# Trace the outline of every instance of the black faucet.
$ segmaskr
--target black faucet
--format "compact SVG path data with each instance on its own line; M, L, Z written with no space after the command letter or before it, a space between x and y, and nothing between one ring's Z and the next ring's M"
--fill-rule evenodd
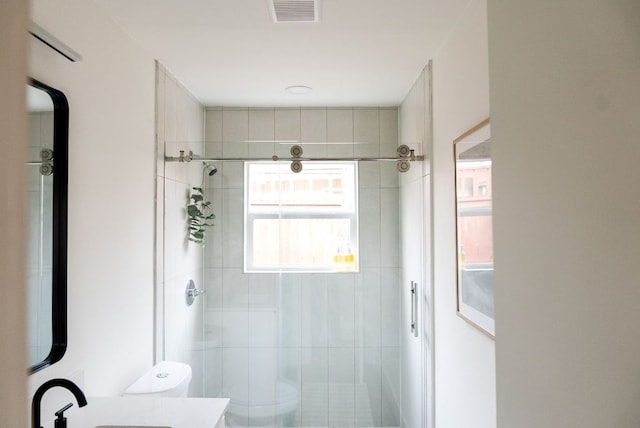
M56 379L51 379L40 386L34 394L32 402L32 428L42 428L40 423L41 419L41 400L45 392L51 388L57 386L65 388L71 392L75 397L79 407L83 407L87 405L87 401L85 395L76 384L69 380L58 378ZM67 421L63 416L63 411L68 409L72 405L69 405L55 414L61 420Z

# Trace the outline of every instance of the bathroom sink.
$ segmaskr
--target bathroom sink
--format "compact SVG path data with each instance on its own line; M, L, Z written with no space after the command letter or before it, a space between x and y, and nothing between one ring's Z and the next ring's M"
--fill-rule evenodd
M223 417L229 403L229 399L215 398L148 397L91 397L87 397L88 405L69 413L67 428L210 428L215 426ZM50 424L45 425L46 428L53 428L53 418Z
M100 425L95 427L96 428L172 428L168 426L164 426L136 425Z

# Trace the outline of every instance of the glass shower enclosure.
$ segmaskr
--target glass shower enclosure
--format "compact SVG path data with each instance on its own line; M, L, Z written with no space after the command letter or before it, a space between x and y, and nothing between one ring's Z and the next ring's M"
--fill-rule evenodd
M226 426L310 427L401 426L401 348L400 337L401 303L400 278L399 183L397 162L377 161L372 158L397 157L397 108L343 109L256 109L210 108L205 110L205 138L183 142L179 136L159 135L166 156L195 154L190 162L159 162L157 243L160 248L157 275L157 359L178 360L192 365L191 397L230 397ZM201 186L215 216L202 245L188 240L187 209L193 189ZM328 141L327 134L322 139L304 136L322 129L307 124L319 118L328 130L330 117L340 117L350 128L342 144L306 144L303 140ZM301 141L305 156L316 159L302 162L302 173L292 162L267 160L273 156L288 158L292 140ZM190 280L201 294L186 305L187 285ZM256 134L256 122L270 128L268 141Z

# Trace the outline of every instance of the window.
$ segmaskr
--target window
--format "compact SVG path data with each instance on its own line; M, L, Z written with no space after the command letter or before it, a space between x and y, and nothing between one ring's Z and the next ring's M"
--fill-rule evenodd
M301 173L292 173L288 163L262 162L246 162L245 167L245 272L297 271L301 272L358 271L357 244L357 162L307 162Z
M488 195L488 189L487 182L485 181L481 181L478 186L478 190L479 196L481 196L483 197Z

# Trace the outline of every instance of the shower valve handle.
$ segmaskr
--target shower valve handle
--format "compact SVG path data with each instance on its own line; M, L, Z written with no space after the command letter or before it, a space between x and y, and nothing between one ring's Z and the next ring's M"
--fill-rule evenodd
M187 306L191 306L194 302L195 298L205 293L206 293L206 291L197 289L193 280L189 280L187 287L185 291L185 302Z
M205 294L207 290L191 289L187 291L188 296L193 297L197 297L202 294Z

